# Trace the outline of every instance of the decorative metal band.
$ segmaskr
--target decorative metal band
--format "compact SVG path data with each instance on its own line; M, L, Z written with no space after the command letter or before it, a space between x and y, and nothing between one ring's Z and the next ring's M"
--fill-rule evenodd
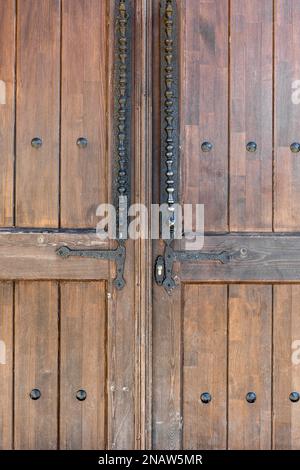
M114 98L115 102L114 111L115 157L116 163L114 171L114 203L117 210L119 225L121 219L125 217L119 210L120 200L127 198L127 204L130 204L131 141L130 137L131 121L131 105L130 101L131 85L131 28L132 24L131 5L131 0L116 0L115 43L115 94ZM127 223L127 218L125 222L123 219L121 224ZM119 231L119 238L123 238Z
M160 199L161 203L167 203L170 214L169 221L171 228L175 225L175 210L174 205L178 200L179 142L179 126L178 109L179 93L178 64L177 13L176 0L162 0L161 5L161 190Z

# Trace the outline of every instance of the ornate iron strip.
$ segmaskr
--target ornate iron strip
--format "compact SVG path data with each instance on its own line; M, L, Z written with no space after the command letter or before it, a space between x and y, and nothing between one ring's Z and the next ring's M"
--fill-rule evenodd
M61 246L57 251L57 255L63 258L67 258L75 256L111 260L115 260L117 273L113 283L117 289L121 289L125 286L124 273L125 258L126 256L125 239L127 238L127 228L128 224L127 215L127 204L130 204L131 143L130 139L131 131L131 101L130 97L131 87L131 41L132 19L132 0L116 0L115 15L115 60L114 83L114 157L113 180L113 199L117 214L117 236L118 246L115 250L76 249L72 249L66 246Z
M161 68L161 179L160 202L168 205L169 214L168 219L170 238L164 240L165 244L164 255L157 258L155 265L155 277L157 284L162 285L169 292L177 285L172 275L174 262L202 260L226 263L230 261L230 254L223 252L219 253L196 251L177 251L172 248L176 231L176 205L179 200L179 84L177 11L176 0L161 0L161 15L160 42Z
M122 210L122 203L130 205L130 193L131 167L130 163L131 159L131 100L130 98L132 89L131 82L131 63L132 59L131 54L131 0L120 0L117 9L117 17L115 34L116 38L115 49L115 74L114 81L115 85L114 120L115 150L114 187L114 204L118 213L119 226L124 224L127 228L127 221L123 218L128 216ZM118 238L123 239L124 235L119 229L118 234Z
M161 45L160 49L161 59L161 143L161 183L160 202L168 204L170 230L172 239L175 222L175 203L178 202L179 137L179 123L178 110L179 94L178 71L178 49L177 16L176 1L170 0L163 0L161 3L161 40Z

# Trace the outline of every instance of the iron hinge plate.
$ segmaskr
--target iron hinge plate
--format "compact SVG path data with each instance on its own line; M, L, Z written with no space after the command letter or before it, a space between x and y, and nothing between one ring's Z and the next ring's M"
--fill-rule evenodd
M125 286L124 273L124 269L126 253L126 249L124 244L120 242L118 247L113 250L107 250L85 249L72 249L67 246L62 246L56 250L57 255L63 258L67 258L76 256L81 257L99 259L111 260L116 262L116 276L113 282L114 286L119 290Z

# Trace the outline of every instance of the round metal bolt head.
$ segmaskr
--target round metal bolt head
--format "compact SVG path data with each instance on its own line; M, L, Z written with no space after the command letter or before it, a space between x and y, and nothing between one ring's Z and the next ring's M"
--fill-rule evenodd
M87 394L85 390L84 390L81 389L76 392L76 396L77 400L82 401L83 401L87 398Z
M31 140L31 146L36 149L39 149L42 145L42 139L38 137L36 137Z
M39 389L33 389L30 393L30 398L33 400L37 400L41 397L41 393Z
M211 401L212 397L211 399L211 394L209 392L205 392L200 395L200 399L202 403L207 404Z
M252 142L248 142L246 146L247 151L251 152L255 152L257 149L257 145L256 143L251 141Z
M76 143L79 148L86 148L88 144L88 140L87 139L83 137L80 137L78 138Z
M248 403L253 403L255 402L257 397L256 396L255 392L248 392L246 396L246 399Z
M290 393L289 398L291 402L298 402L300 398L300 394L298 392L294 391Z
M300 143L295 142L291 144L290 147L291 152L296 153L298 153L300 150Z
M201 148L203 152L210 152L212 150L213 146L211 142L206 141L202 143Z

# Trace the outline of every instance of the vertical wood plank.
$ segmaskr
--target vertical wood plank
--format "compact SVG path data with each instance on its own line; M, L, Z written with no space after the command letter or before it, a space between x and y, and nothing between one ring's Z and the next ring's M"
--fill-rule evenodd
M109 333L107 345L108 349L108 389L109 393L108 400L108 448L115 449L135 449L139 443L138 441L139 437L135 435L135 425L136 423L135 414L137 403L139 399L135 394L136 390L135 375L137 366L135 329L137 325L136 310L134 302L135 289L134 270L134 245L133 240L128 240L126 247L126 259L124 277L126 281L126 288L117 292L110 281L109 288L110 297L108 309L108 329ZM113 279L115 272L115 266L111 265L111 279Z
M60 375L61 379L60 402L60 448L65 449L104 449L106 445L105 413L106 405L106 292L105 282L62 282L61 287L61 360ZM77 390L85 390L87 394L86 400L80 402L76 397Z
M180 75L182 106L181 114L182 144L181 152L183 179L182 198L184 203L205 204L205 231L226 230L228 226L227 217L228 145L228 0L186 0L180 3L181 58ZM206 153L201 150L201 143L209 140L213 145L212 151Z
M66 227L95 227L97 222L96 209L99 204L107 201L106 155L107 151L107 99L109 72L107 66L107 17L106 12L107 2L103 0L65 0L63 4L62 59L62 123L61 200L61 226ZM88 144L86 148L80 148L75 144L80 137L88 138Z
M153 416L152 445L154 449L166 449L171 450L182 448L182 420L181 397L182 345L182 318L181 289L175 289L170 297L161 287L154 284L153 289L153 346L152 344L153 360L153 404L152 408ZM158 245L155 252L158 253Z
M267 231L272 229L272 74L272 60L273 38L272 32L273 10L273 0L254 0L247 2L240 0L231 0L231 20L230 24L231 38L230 55L231 59L230 76L230 228L234 231ZM246 144L251 141L257 142L257 152L250 152L246 150Z
M289 400L290 393L294 391L300 393L300 320L299 315L300 293L300 285L278 285L274 287L274 359L273 382L273 445L275 449L300 449L300 403L294 403Z
M57 449L57 405L58 395L57 391L58 383L57 377L58 357L58 287L56 282L44 281L37 281L31 282L21 281L16 283L15 292L15 421L14 432L16 449ZM37 400L31 400L30 395L31 390L36 388L41 391L41 397Z
M14 144L15 110L15 0L2 0L0 4L0 145L1 165L0 188L0 226L9 226L13 225L13 190Z
M183 449L226 449L227 418L226 414L227 368L227 286L198 285L188 285L184 287L183 328L184 332L183 343L184 352L183 365ZM202 403L200 399L201 393L209 392L212 398L211 402L207 404Z
M276 4L275 17L275 55L274 59L275 71L275 139L274 184L274 228L278 231L299 231L300 221L300 165L299 154L291 152L290 145L294 142L300 142L299 124L300 116L299 91L300 67L299 45L300 41L300 3L296 0L278 0Z
M0 285L0 388L1 392L0 411L0 450L7 450L12 449L13 445L12 439L13 437L13 355L13 282L1 282Z
M58 223L59 155L59 112L60 90L60 0L21 0L18 4L17 39L17 132L16 181L16 225L24 227L57 227ZM43 141L42 147L36 149L31 146L31 140L36 137L40 137Z
M229 290L229 356L228 393L228 449L270 449L271 445L271 356L272 332L272 286L258 285L230 285ZM250 404L246 400L247 392L255 392L257 396L256 402Z

